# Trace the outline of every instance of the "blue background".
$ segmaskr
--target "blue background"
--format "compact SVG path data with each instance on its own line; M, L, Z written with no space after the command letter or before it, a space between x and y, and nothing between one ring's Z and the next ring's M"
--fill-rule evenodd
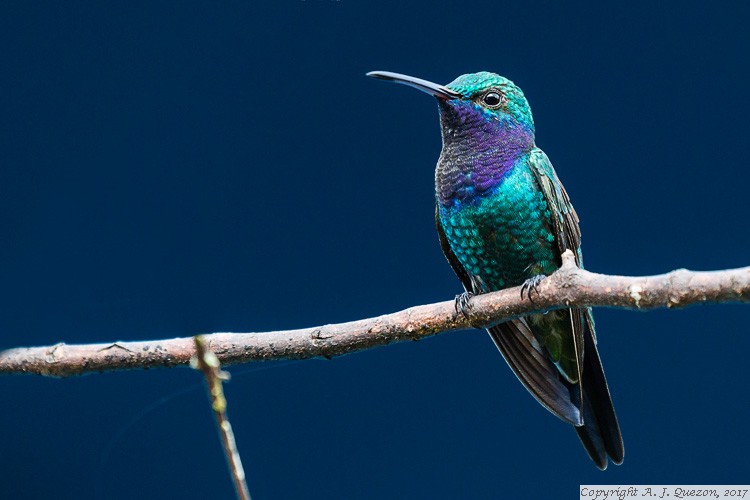
M0 8L0 341L3 347L174 337L214 331L265 331L353 320L454 297L461 287L440 252L433 226L433 170L440 148L436 103L422 93L365 78L366 70L393 70L445 83L462 73L491 69L522 86L535 112L538 144L549 154L581 217L587 268L603 273L643 275L679 268L718 269L749 265L747 140L750 109L749 9L683 3L671 8L647 2L605 7L573 4L310 1L275 2L3 2ZM517 382L483 331L464 331L334 359L233 367L228 406L255 498L577 498L578 484L742 484L748 477L747 305L716 305L650 313L597 309L600 349L623 431L627 456L623 465L600 473L588 459L574 432L541 408ZM232 490L200 376L183 368L60 379L25 376L0 377L0 498L231 498Z

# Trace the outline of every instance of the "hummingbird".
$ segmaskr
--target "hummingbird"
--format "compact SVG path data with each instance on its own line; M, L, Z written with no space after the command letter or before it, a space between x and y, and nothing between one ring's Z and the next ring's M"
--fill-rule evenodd
M442 137L442 148L435 171L436 212L435 223L442 251L466 291L456 297L456 310L466 313L472 295L521 286L521 295L531 299L542 279L560 267L562 254L569 249L575 254L577 264L582 268L581 237L578 217L548 157L535 143L535 128L530 106L521 89L508 79L491 72L466 73L445 86L398 73L374 71L367 76L411 86L435 97L438 104ZM488 327L489 335L518 379L540 404L553 414L574 427L585 449L598 468L605 470L609 461L620 465L624 455L622 437L597 348L594 320L590 308L568 308L522 317Z

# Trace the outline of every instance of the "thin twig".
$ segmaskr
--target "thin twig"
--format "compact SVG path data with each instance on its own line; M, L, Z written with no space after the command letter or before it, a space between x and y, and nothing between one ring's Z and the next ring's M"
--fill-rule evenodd
M237 495L239 500L251 500L245 477L244 471L233 433L232 427L226 413L227 403L223 392L222 381L229 379L229 373L221 370L219 360L209 346L207 346L203 336L198 335L193 338L196 351L196 355L191 360L191 367L201 370L207 382L212 408L214 412L226 457Z
M561 269L541 282L531 301L520 296L520 287L484 294L470 299L468 315L457 313L454 300L414 307L398 312L368 319L302 329L259 333L215 333L204 335L223 365L264 360L328 358L406 340L417 340L443 332L488 325L532 313L537 313L572 306L597 306L644 310L665 307L674 308L703 303L750 302L750 267L728 270L701 272L678 270L662 275L643 277L630 277L596 274L577 268L572 253L565 252ZM0 352L0 374L17 374L26 373L60 377L115 370L169 367L188 364L194 350L192 337L175 339L78 345L57 344L53 346L9 349Z

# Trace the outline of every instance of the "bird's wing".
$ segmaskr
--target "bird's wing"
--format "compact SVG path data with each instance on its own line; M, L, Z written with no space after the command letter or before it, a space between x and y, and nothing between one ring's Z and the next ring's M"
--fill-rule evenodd
M618 423L597 349L593 316L590 308L575 308L570 310L573 335L576 347L579 371L581 401L580 406L585 424L576 429L583 444L590 456L601 469L607 468L607 455L617 464L621 463L624 455L623 444ZM529 162L547 201L556 234L560 254L569 249L574 252L578 266L583 267L581 248L581 236L578 217L564 188L557 177L550 161L543 151L537 148L531 153Z
M488 331L493 341L517 377L538 402L559 418L575 426L582 426L583 420L579 407L581 399L578 387L567 382L561 375L557 368L550 360L545 348L540 343L523 317L490 327Z
M550 214L560 255L568 249L574 252L577 264L582 267L581 236L578 217L562 184L557 177L556 173L549 159L542 150L536 148L530 153L529 164L546 200ZM582 315L572 309L569 314L575 347L576 361L578 372L577 379L580 383L582 366L584 343L584 328Z
M575 253L577 264L582 267L581 242L581 235L578 217L562 184L557 177L556 173L549 159L542 150L536 148L530 153L529 164L542 191L550 211L560 255L565 251L569 249Z
M506 361L517 377L527 389L541 404L558 417L573 425L581 426L582 418L579 410L580 400L576 386L572 386L564 380L554 363L550 360L546 350L534 336L525 319L520 318L488 328L488 332ZM439 215L436 210L436 227L443 253L466 290L477 293L482 291L475 289L471 277L460 263L451 248L440 221Z

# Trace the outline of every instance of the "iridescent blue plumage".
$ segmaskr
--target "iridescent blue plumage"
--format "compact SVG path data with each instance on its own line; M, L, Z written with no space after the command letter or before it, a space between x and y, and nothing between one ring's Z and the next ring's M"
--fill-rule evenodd
M580 237L577 216L548 158L534 143L534 122L527 100L520 89L504 77L488 72L462 75L445 87L394 73L375 72L370 75L414 86L438 98L443 144L435 174L436 192L436 224L443 251L467 292L476 294L520 285L537 276L550 274L560 266L562 253L568 249L574 251L581 266ZM488 329L491 337L518 378L540 403L560 418L574 425L588 453L600 468L606 468L608 458L617 463L622 462L623 450L619 428L596 348L593 319L589 308L557 311L510 321Z

